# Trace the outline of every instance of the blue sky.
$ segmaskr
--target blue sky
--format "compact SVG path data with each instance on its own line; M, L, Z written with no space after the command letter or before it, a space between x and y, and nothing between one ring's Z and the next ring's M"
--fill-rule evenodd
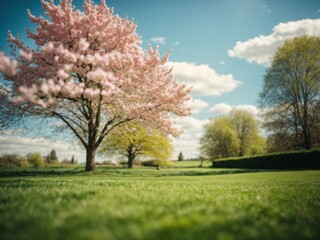
M123 17L128 16L139 23L137 31L142 38L144 48L149 42L153 45L158 44L162 55L171 49L173 50L170 61L174 67L177 80L195 86L190 104L194 112L190 117L176 120L178 127L185 130L185 134L175 141L176 153L183 151L186 157L196 157L198 153L198 140L202 132L202 126L208 119L227 112L234 107L243 107L257 113L259 93L262 89L263 78L269 59L275 48L287 38L303 34L320 35L320 1L312 0L200 0L163 0L159 1L149 0L110 0L106 2L110 7L114 7L116 13ZM23 39L26 27L35 27L29 22L26 12L28 7L35 16L43 14L39 0L1 0L0 5L0 47L6 51L8 46L6 42L7 30L11 30L14 35L19 34ZM6 136L0 136L0 143L7 143L11 140ZM83 0L74 0L73 3L80 9ZM4 151L0 146L0 154ZM69 154L70 149L64 151Z

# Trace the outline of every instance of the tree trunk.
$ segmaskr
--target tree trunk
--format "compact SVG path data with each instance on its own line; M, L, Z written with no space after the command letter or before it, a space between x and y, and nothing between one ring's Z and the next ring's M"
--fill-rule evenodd
M128 155L127 153L128 160L128 168L133 168L133 163L135 156L134 149L135 148L131 145L130 144L127 150Z
M311 134L309 129L305 129L304 132L304 136L305 150L310 150L311 148Z
M129 156L128 159L128 168L133 168L133 162L134 158L131 156Z
M95 161L96 149L95 149L92 147L88 147L87 151L86 152L86 164L85 171L91 172L89 171L95 171Z

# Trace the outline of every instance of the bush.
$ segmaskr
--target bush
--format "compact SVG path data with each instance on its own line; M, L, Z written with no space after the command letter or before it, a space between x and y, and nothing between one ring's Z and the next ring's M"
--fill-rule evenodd
M320 169L320 150L314 150L312 151L301 151L295 152L279 153L264 155L247 157L237 158L221 159L212 161L212 166L215 168L236 168L259 169Z
M0 167L20 167L21 157L17 154L2 154L4 155L0 156Z
M28 161L32 166L33 167L37 169L40 167L44 166L44 160L40 153L30 153L27 155L27 159Z
M2 154L4 155L0 156L0 167L18 167L25 166L26 162L24 159L17 154Z
M141 161L141 165L143 166L156 167L168 167L172 166L172 162L167 160L149 160L147 161Z
M109 160L106 160L102 162L96 162L96 165L102 165L100 166L107 165L118 165L114 162Z

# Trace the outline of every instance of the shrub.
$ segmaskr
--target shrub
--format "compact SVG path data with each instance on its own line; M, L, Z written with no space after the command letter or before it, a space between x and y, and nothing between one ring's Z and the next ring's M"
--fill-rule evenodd
M33 167L37 169L40 167L42 167L44 164L44 160L40 153L30 153L27 155L27 159L28 161L32 166Z
M142 161L141 164L141 165L145 166L154 167L168 167L172 166L172 162L167 160L150 160L146 161Z
M102 162L96 162L96 165L118 165L116 163L110 160L106 160Z
M263 155L249 157L235 158L224 159L214 160L212 162L214 168L237 168L260 169L320 169L320 150L314 150L312 151L303 151L293 152L279 153Z
M18 167L23 166L25 165L25 161L22 160L24 159L17 154L4 154L0 156L0 167Z

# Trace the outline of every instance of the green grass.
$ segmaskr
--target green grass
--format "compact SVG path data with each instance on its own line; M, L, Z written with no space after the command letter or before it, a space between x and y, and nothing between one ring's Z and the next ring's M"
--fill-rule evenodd
M230 169L194 168L177 168L157 170L153 168L140 168L132 169L99 167L97 173L84 173L81 168L57 168L51 169L46 168L36 171L30 168L22 169L0 169L0 239L148 239L152 240L163 239L184 239L320 239L320 171L257 171Z
M184 161L172 161L172 166L176 168L182 167L181 168L198 167L200 165L200 161L194 160L186 160ZM203 162L203 167L210 167L212 166L212 162L208 160Z

